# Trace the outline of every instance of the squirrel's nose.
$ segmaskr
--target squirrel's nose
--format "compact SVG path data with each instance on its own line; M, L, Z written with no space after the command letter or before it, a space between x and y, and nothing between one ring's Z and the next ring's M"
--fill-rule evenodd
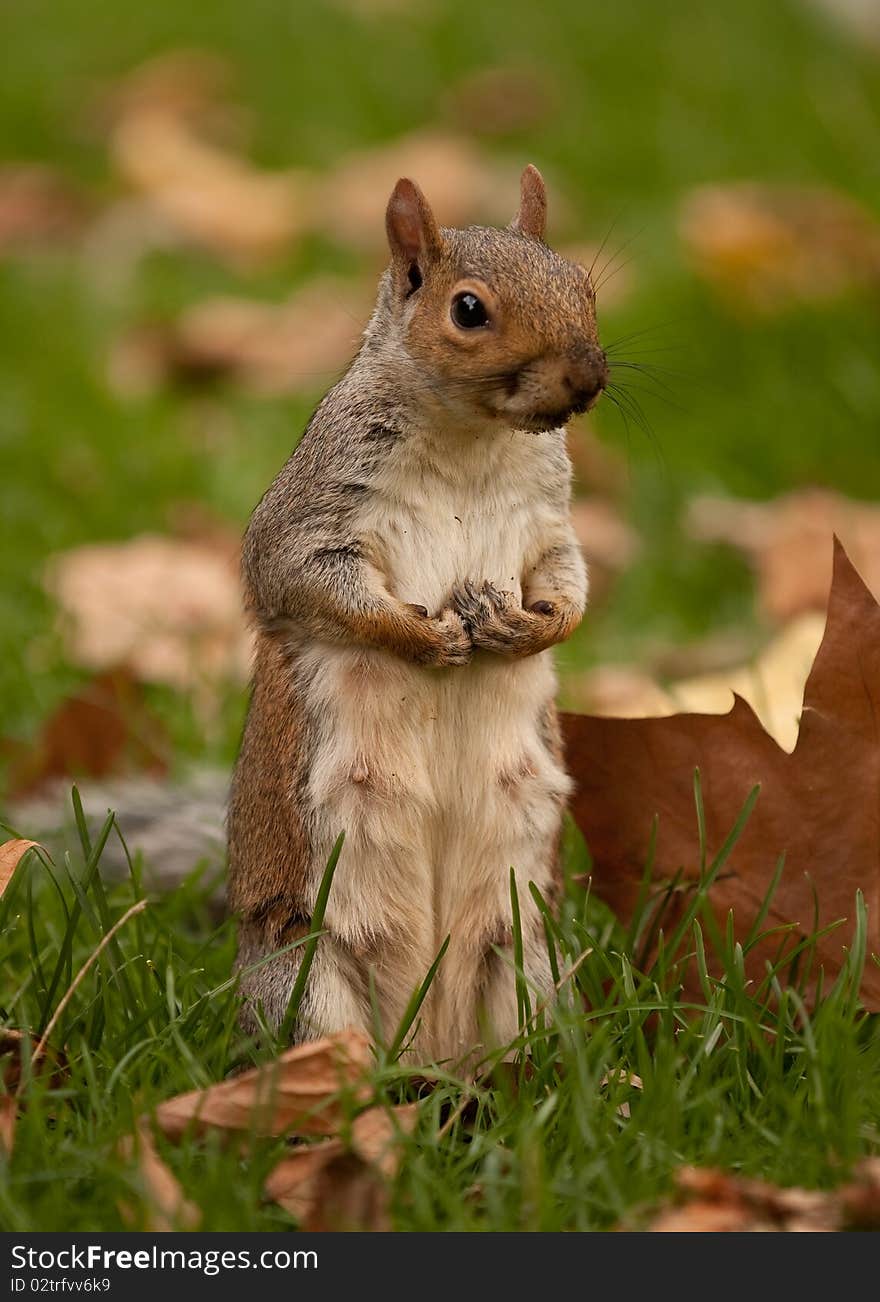
M597 344L589 344L569 356L565 377L567 386L571 392L574 407L582 407L593 401L606 386L609 378L608 363L604 352Z

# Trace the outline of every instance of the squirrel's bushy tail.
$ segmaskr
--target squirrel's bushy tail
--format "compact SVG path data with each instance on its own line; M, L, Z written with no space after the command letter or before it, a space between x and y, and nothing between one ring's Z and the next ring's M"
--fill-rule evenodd
M219 769L195 770L180 781L143 776L83 781L79 788L84 810L90 825L102 825L109 809L115 812L120 829L131 854L142 856L146 885L160 890L173 888L200 864L219 871L225 862L225 817L230 776ZM13 804L7 811L7 821L23 835L41 842L50 850L69 848L77 839L69 783L61 779L34 796ZM125 853L119 838L111 834L100 862L105 876L116 877L128 873Z

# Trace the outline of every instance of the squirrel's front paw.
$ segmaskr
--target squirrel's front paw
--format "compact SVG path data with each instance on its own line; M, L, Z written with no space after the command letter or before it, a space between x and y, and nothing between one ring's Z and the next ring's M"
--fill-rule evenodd
M454 590L452 598L454 607L461 617L475 648L507 656L524 656L533 654L556 641L555 630L551 627L556 610L549 602L539 602L530 610L524 609L513 593L499 590L489 582L479 587L467 580Z
M454 609L449 608L443 611L435 618L422 617L423 651L418 658L420 663L437 667L458 666L467 664L473 655L474 644L462 618ZM418 608L419 612L425 608Z

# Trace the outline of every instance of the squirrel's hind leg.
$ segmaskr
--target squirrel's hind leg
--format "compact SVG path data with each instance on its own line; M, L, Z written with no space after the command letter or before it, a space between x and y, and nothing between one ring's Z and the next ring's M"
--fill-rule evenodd
M370 1033L369 1002L361 969L347 947L331 935L325 934L316 948L292 1037L293 1043L316 1039L352 1027ZM241 1025L254 1034L259 1026L258 1009L270 1027L277 1031L283 1023L303 955L303 946L287 951L249 971L248 967L277 949L255 925L242 923L237 967L241 971L240 992L243 996Z

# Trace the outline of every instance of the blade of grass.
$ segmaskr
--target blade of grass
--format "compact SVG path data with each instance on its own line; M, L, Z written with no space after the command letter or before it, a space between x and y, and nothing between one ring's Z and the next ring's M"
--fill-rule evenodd
M308 977L322 932L323 921L334 875L339 861L345 838L345 832L340 832L330 855L319 886L311 922L311 933L305 947L299 968L279 1031L279 1040L283 1044L288 1042L297 1019Z

